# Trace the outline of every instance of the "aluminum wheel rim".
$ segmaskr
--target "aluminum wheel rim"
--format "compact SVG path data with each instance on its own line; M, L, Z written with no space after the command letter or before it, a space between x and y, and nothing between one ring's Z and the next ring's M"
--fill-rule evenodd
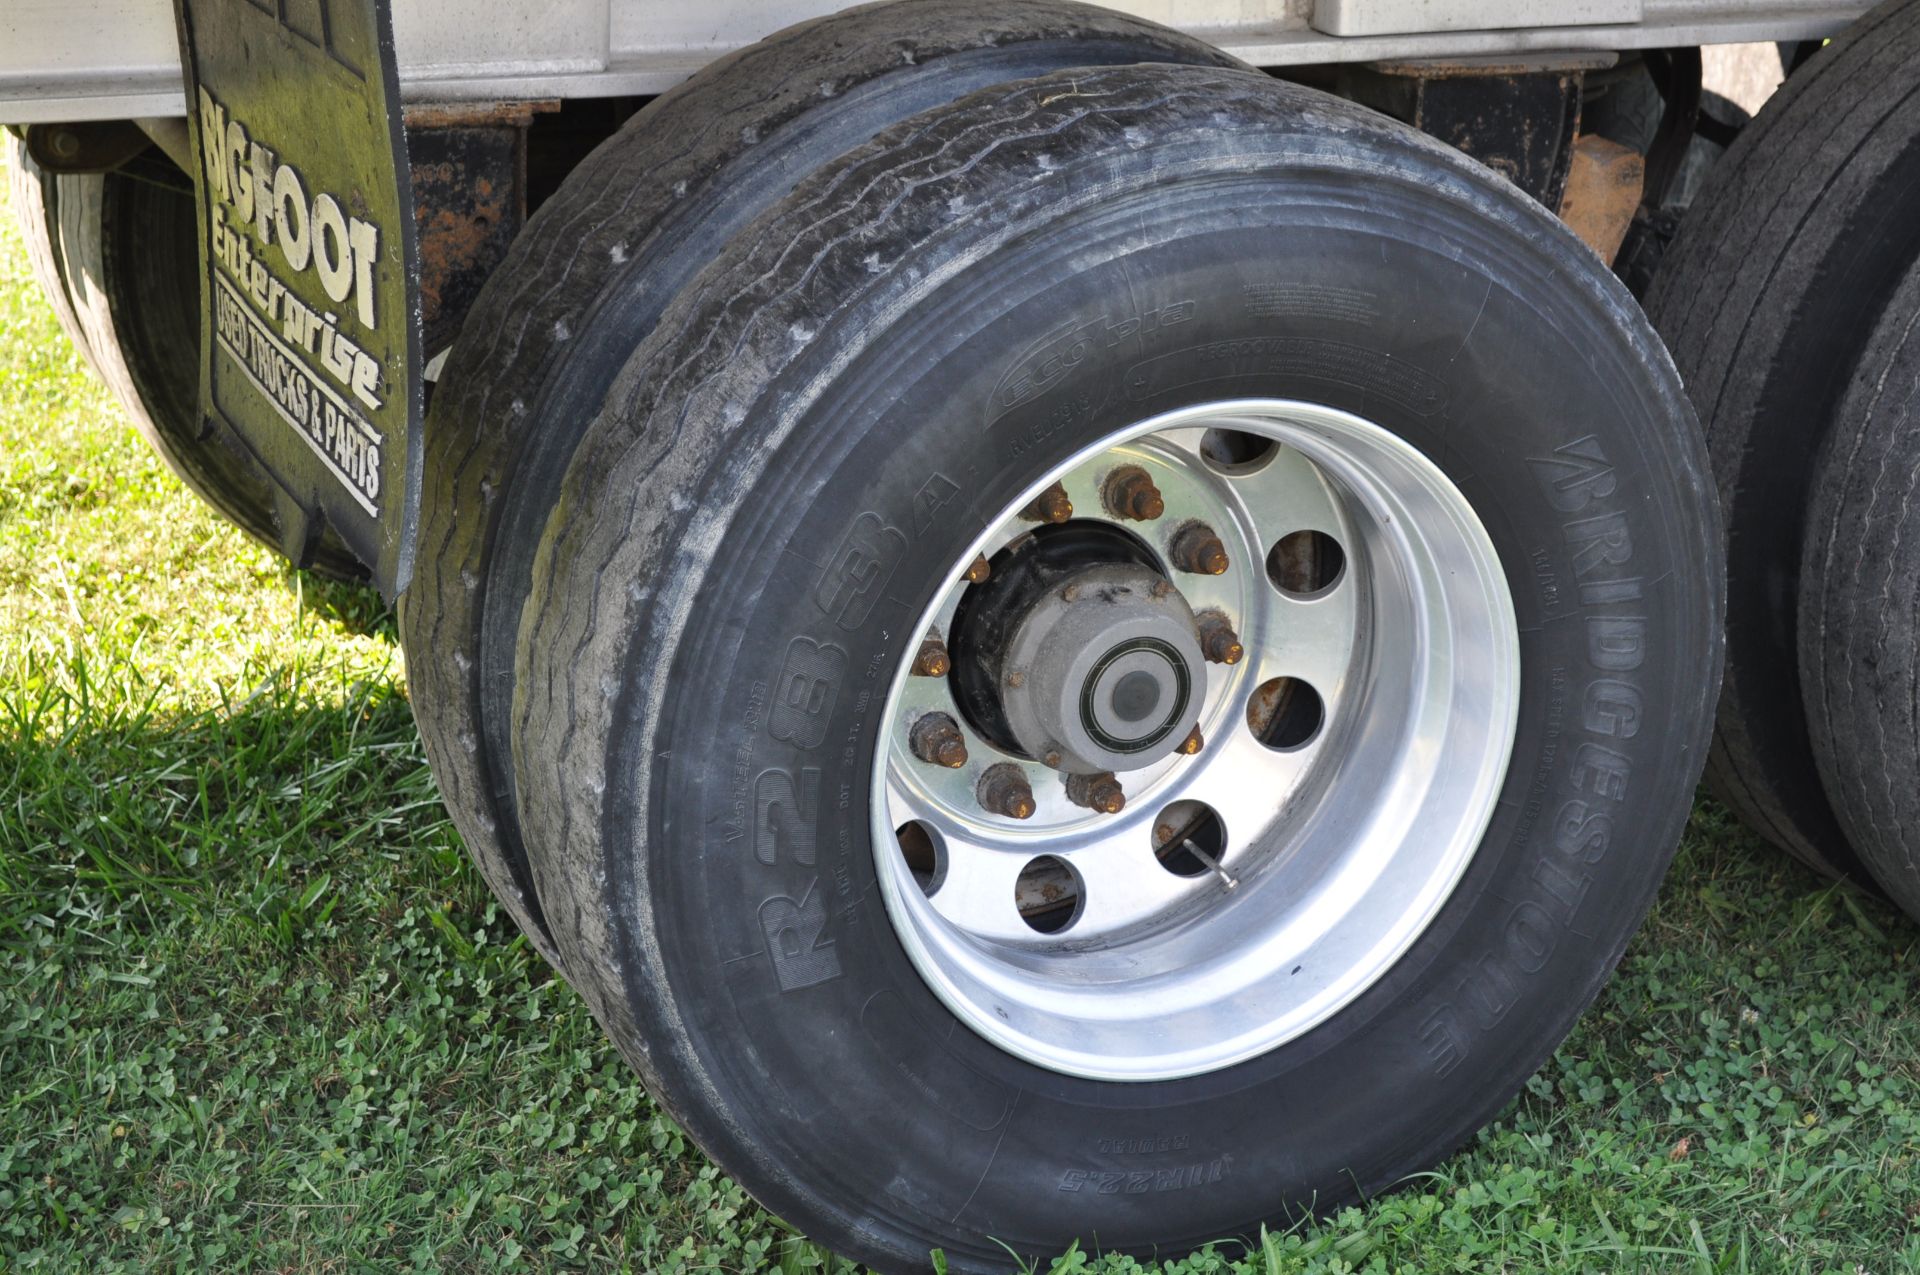
M1495 548L1464 495L1429 459L1377 424L1325 406L1282 400L1228 400L1165 413L1112 434L1035 479L966 550L919 621L888 695L870 805L878 878L890 920L912 963L939 999L975 1032L1006 1052L1056 1072L1101 1080L1144 1081L1200 1075L1255 1057L1324 1023L1380 979L1424 932L1466 870L1493 814L1512 750L1519 696L1518 626ZM1120 775L1127 807L1110 815L1073 805L1058 774L969 730L947 677L916 674L911 655L922 634L946 635L977 554L991 557L1034 527L1018 515L1057 482L1067 490L1076 516L1117 522L1101 507L1101 480L1121 463L1147 469L1166 499L1162 518L1127 525L1165 560L1177 530L1202 521L1218 533L1231 565L1219 576L1166 571L1195 612L1217 609L1233 619L1246 655L1236 665L1209 664L1199 720L1204 746ZM1323 706L1319 726L1304 742L1263 743L1252 728L1281 676L1311 685ZM1345 560L1330 583L1270 573L1268 549L1295 532L1331 538ZM962 723L968 759L955 769L913 755L911 729L927 713L944 711ZM980 777L988 766L1014 766L1029 782L1034 810L1024 821L980 809ZM1214 855L1190 837L1174 854L1192 875L1176 875L1156 840L1174 826L1220 832ZM1054 865L1025 879L1026 899L1052 925L1066 897L1072 915L1061 928L1037 931L1016 902L1023 869L1042 856ZM1245 463L1221 458L1217 431L1269 441L1269 454ZM1216 820L1194 824L1185 803L1199 802ZM1289 593L1275 581L1323 586Z

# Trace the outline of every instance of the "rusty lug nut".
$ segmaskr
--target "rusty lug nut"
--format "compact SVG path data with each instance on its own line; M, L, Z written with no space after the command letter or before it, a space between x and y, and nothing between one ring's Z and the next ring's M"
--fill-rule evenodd
M991 566L983 554L978 556L968 565L963 574L965 580L970 583L981 583L988 579L991 573Z
M1210 662L1228 665L1235 665L1244 657L1244 648L1226 616L1218 611L1206 611L1196 617L1200 645L1204 657Z
M1175 536L1171 548L1174 565L1182 571L1195 574L1218 576L1228 570L1229 562L1224 543L1205 523L1195 522L1186 526Z
M944 712L931 712L920 717L909 731L909 747L920 761L949 768L960 768L967 762L967 750L964 737L953 718Z
M1178 746L1176 750L1180 754L1190 756L1198 754L1204 746L1204 738L1197 724L1185 739Z
M1128 465L1114 470L1105 479L1102 490L1103 501L1114 516L1123 519L1145 521L1160 518L1165 509L1163 497L1148 472L1138 466Z
M943 677L950 671L951 661L943 642L936 636L929 635L923 640L912 664L912 675L922 677Z
M986 770L981 776L976 788L976 797L983 808L988 812L1019 820L1030 819L1037 809L1032 790L1023 771L1014 763L1001 763Z
M1062 483L1056 482L1039 494L1019 515L1023 520L1047 524L1058 524L1069 520L1074 512L1071 500Z
M1119 813L1125 807L1125 794L1115 775L1111 771L1092 775L1072 774L1065 777L1068 799L1075 804L1108 815Z

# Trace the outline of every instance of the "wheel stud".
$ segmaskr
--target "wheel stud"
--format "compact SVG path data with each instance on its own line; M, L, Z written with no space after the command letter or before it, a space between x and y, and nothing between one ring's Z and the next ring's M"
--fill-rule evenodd
M930 712L915 721L909 732L909 746L915 757L926 763L952 768L961 768L967 762L967 749L963 735L952 717L943 712Z
M976 788L976 796L981 806L988 812L1019 820L1031 818L1037 808L1030 785L1021 769L1013 763L1001 763L986 770L981 776Z
M1191 756L1198 754L1204 746L1204 738L1197 724L1178 747L1176 751L1182 755Z
M1124 791L1113 773L1106 772L1092 775L1072 774L1066 777L1067 796L1075 804L1108 815L1119 813L1125 806Z
M1171 549L1173 563L1179 570L1194 574L1218 576L1228 569L1229 561L1224 544L1211 528L1199 521L1187 525L1174 538Z
M968 565L963 574L965 580L970 583L978 584L988 579L991 574L991 567L984 554L980 554Z
M1109 512L1119 519L1143 521L1158 519L1165 511L1164 499L1147 471L1138 466L1128 465L1116 469L1106 476L1102 489L1102 498Z
M1236 664L1244 657L1244 648L1226 616L1219 611L1209 610L1196 617L1202 654L1209 662L1230 665Z
M912 664L912 675L922 677L943 677L950 671L951 661L944 644L937 635L929 633L923 640Z
M1069 520L1074 512L1071 500L1062 482L1055 482L1039 494L1019 515L1022 520L1047 524L1058 524Z

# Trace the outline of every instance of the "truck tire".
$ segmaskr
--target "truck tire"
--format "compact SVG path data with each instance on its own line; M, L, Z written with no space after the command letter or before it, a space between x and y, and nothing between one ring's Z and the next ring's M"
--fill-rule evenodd
M1648 296L1647 309L1685 379L1706 432L1727 529L1728 663L1708 777L1715 792L1755 831L1819 870L1869 883L1820 784L1807 728L1795 635L1809 478L1861 351L1920 243L1920 2L1900 0L1872 10L1789 80L1739 137L1684 221Z
M1885 892L1911 915L1920 918L1920 713L1914 692L1920 677L1920 518L1912 508L1920 471L1920 435L1914 430L1913 411L1920 402L1920 340L1913 329L1920 314L1920 272L1913 272L1887 306L1842 400L1813 483L1801 573L1799 653L1808 724L1823 786L1849 840Z
M532 547L563 469L623 357L646 335L669 300L736 232L813 168L861 144L885 127L983 86L1074 66L1163 61L1239 65L1215 48L1151 23L1081 4L1046 0L918 0L868 5L787 29L717 62L653 102L582 163L532 220L480 295L451 353L428 418L417 576L399 610L417 720L449 810L484 876L532 941L554 956L515 823L507 706L511 703L514 647L528 585Z
M56 194L57 180L47 175L29 155L22 139L10 131L3 131L12 207L25 244L30 267L60 326L96 378L102 376L67 292L59 255Z
M66 332L100 380L112 391L140 435L191 491L254 539L281 553L270 482L248 456L215 432L202 430L199 414L199 286L194 199L190 189L119 174L47 174L33 162L20 138L6 134L16 216L21 221L36 275ZM325 536L308 568L327 578L358 581L367 577L363 565L333 537Z
M1558 221L1478 164L1380 115L1249 71L1138 65L1054 74L932 109L814 173L730 242L630 354L576 453L539 538L516 668L513 731L521 825L541 896L575 983L664 1108L771 1210L878 1270L998 1271L1069 1244L1160 1257L1384 1189L1450 1151L1506 1103L1595 995L1651 901L1691 802L1718 686L1720 583L1708 469L1678 377L1630 295Z

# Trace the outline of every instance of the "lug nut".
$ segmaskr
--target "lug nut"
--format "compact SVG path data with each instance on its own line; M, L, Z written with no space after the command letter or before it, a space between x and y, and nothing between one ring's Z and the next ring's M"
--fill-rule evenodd
M1244 657L1244 648L1226 616L1219 611L1209 610L1196 617L1199 641L1204 658L1210 662L1228 665L1235 665Z
M1071 774L1066 777L1067 796L1075 804L1108 815L1119 813L1125 807L1125 793L1112 771L1091 775Z
M951 670L951 661L946 649L938 636L930 633L922 642L913 662L911 670L912 675L922 677L943 677Z
M1194 574L1218 576L1228 570L1229 562L1224 543L1205 523L1195 522L1186 526L1175 537L1171 547L1173 564L1182 571Z
M1074 512L1071 500L1062 482L1055 482L1039 494L1019 515L1023 520L1048 524L1058 524L1069 520Z
M985 556L981 553L968 565L963 574L965 580L970 583L980 583L988 579L991 573L991 567Z
M1030 785L1020 767L1012 763L1001 763L987 769L981 776L976 788L976 796L981 806L988 812L1019 820L1031 818L1037 808Z
M1128 465L1114 470L1105 479L1102 490L1103 500L1111 514L1122 519L1144 521L1160 518L1165 510L1163 497L1147 471L1138 466Z
M1192 756L1198 754L1204 746L1204 738L1197 724L1177 748L1177 752L1183 755Z
M923 762L950 768L960 768L967 762L967 750L964 737L952 717L942 712L931 712L920 717L912 726L909 733L909 746L914 755Z

